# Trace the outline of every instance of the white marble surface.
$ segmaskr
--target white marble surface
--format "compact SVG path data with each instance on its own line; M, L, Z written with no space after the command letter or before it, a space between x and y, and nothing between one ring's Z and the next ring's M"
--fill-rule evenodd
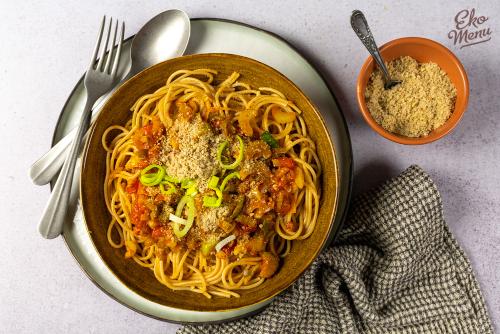
M498 1L451 1L438 4L434 1L404 2L359 2L355 5L346 2L320 1L175 1L113 1L109 0L75 1L1 1L0 2L2 44L0 48L0 93L2 104L0 126L0 137L4 147L0 169L0 210L2 214L3 252L0 262L0 332L11 333L160 333L173 333L178 326L151 319L133 312L109 298L90 282L76 264L61 239L46 241L39 236L35 226L49 194L48 187L33 187L27 176L27 169L38 156L49 148L53 130L60 110L73 86L85 68L93 45L98 21L103 13L124 19L127 23L127 35L133 34L147 19L168 8L183 8L193 17L218 17L242 21L280 34L299 48L321 69L336 93L347 117L352 138L355 164L355 192L361 191L402 170L411 164L418 164L428 171L436 182L442 194L447 222L469 256L481 286L495 327L500 327L500 204L500 138L499 131L500 5ZM363 121L357 109L354 92L357 73L367 54L351 30L348 19L351 11L357 7L365 12L379 43L403 36L420 36L432 38L450 47L462 61L469 75L471 90L469 108L458 127L452 134L438 142L420 147L401 146L379 137ZM476 8L476 14L490 17L483 25L492 29L491 41L461 49L446 36L454 27L455 14L465 8Z

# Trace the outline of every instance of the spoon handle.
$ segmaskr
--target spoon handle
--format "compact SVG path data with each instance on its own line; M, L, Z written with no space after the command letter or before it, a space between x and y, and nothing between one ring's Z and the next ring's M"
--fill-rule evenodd
M358 10L353 10L350 21L353 29L356 34L366 48L375 60L379 67L382 71L386 82L390 82L390 77L389 73L381 56L378 48L369 27L366 19L363 13Z

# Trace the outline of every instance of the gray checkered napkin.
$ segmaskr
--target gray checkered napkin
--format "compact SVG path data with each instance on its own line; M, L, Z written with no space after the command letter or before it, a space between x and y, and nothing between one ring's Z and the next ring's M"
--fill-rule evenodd
M438 190L427 174L419 167L413 166L375 190L367 193L353 201L347 220L334 245L323 252L304 275L284 293L278 297L262 312L252 317L221 325L185 326L178 333L338 333L476 333L485 334L493 332L483 299L468 259L451 234L443 219L442 204Z

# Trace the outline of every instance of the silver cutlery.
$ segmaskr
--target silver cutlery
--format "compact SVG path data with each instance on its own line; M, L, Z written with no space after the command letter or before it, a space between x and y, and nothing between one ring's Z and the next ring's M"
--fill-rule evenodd
M374 59L381 70L383 74L385 83L384 86L385 89L389 89L402 82L401 81L392 79L379 52L379 50L369 27L366 19L363 13L358 10L353 10L350 21L353 29L356 34L363 44L367 49Z
M97 41L89 67L85 75L84 82L86 93L86 103L77 129L68 154L65 160L61 171L42 216L39 226L39 231L43 237L51 239L57 237L62 231L68 207L75 167L78 156L80 145L85 134L90 125L91 109L97 99L116 85L117 81L117 70L121 54L124 31L124 23L116 22L113 30L113 20L110 18L105 39L104 45L101 44L106 23L106 17L103 17ZM109 52L107 50L111 34L114 29L113 37ZM118 45L115 52L114 46L118 34ZM120 26L120 32L118 32L118 26Z
M186 13L180 10L167 10L159 14L147 22L140 30L133 39L131 47L130 58L131 65L128 73L114 89L98 101L93 109L94 116L90 122L93 122L104 104L113 91L117 89L121 84L139 72L146 68L165 60L183 55L188 43L190 34L190 20ZM70 144L76 133L76 129L74 129L63 138L31 166L29 174L34 184L39 185L44 185L50 183L60 169L68 153Z

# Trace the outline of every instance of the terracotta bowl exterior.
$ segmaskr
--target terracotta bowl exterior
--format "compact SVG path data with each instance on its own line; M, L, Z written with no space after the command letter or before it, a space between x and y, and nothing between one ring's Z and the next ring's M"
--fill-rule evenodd
M365 92L368 81L372 72L374 71L376 64L371 56L366 60L360 71L357 82L357 99L359 107L364 118L371 128L379 134L388 139L401 144L416 145L430 143L448 134L458 123L462 117L467 107L469 95L469 84L467 75L463 66L456 56L448 49L444 46L434 41L428 39L416 37L407 37L394 40L385 44L380 48L380 52L384 60L388 62L394 59L404 56L409 56L421 63L428 62L435 62L449 76L457 91L457 96L454 109L450 117L443 125L424 137L412 138L392 133L386 130L374 120L369 111L365 101Z
M322 249L330 233L337 207L337 193L338 175L334 148L322 118L310 101L290 80L272 68L257 61L245 57L226 54L201 54L181 57L166 61L145 70L128 81L115 92L105 105L93 127L85 148L82 166L80 195L86 225L94 245L104 262L120 281L132 291L152 301L175 308L200 311L222 311L235 309L255 304L273 297L288 287L306 270ZM239 291L241 298L231 298L213 297L209 299L199 294L186 291L172 291L157 281L151 270L141 267L132 260L124 258L124 249L113 249L107 241L106 232L111 218L106 209L103 192L106 162L106 155L101 143L101 137L106 128L115 124L124 125L132 115L130 108L138 98L163 86L171 73L181 69L198 69L209 68L219 71L215 81L220 81L235 71L241 73L239 81L248 83L255 87L272 87L281 91L302 110L310 135L316 144L323 171L321 182L321 197L319 215L315 230L307 240L294 241L291 252L281 263L281 267L277 274L255 289Z

